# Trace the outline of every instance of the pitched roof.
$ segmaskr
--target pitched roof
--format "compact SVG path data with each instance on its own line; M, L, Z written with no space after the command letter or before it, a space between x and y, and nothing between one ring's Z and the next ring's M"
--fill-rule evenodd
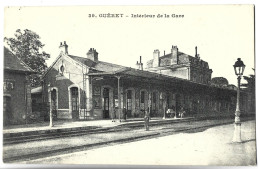
M29 73L37 73L33 70L21 60L8 49L5 46L4 49L4 70L16 71L20 72Z
M77 56L71 55L67 55L74 60L75 60L90 67L94 66L96 63L96 62L90 59Z
M107 72L111 72L116 71L120 69L125 68L125 66L123 66L119 65L106 62L100 61L94 61L90 59L77 56L69 55L68 56L74 60L75 60L81 63L98 71Z
M124 66L119 65L106 62L100 61L98 61L96 65L94 67L96 70L101 71L108 72L117 71L123 68L127 68Z

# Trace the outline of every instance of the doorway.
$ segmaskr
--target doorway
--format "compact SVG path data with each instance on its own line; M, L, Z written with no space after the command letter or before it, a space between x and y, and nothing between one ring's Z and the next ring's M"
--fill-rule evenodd
M57 120L57 93L56 89L53 89L51 92L51 106L50 104L52 112L52 113L54 120Z
M78 89L77 87L73 87L69 90L71 90L71 101L72 115L72 119L79 119L79 99L78 94L79 96Z
M11 109L11 97L9 96L4 96L3 104L4 120L4 126L11 124L11 122L13 117Z
M177 93L176 96L176 110L177 114L180 112L181 108L182 104L181 106L181 98L180 94Z
M157 92L153 92L152 95L152 108L151 115L149 116L154 117L156 116L158 112L157 99L158 97Z
M108 119L109 117L109 89L108 88L104 88L103 91L103 101L104 99L103 106L103 117L104 119Z
M146 107L145 102L145 91L141 91L141 92L140 96L141 94L140 99L140 109L143 114L145 114L145 105Z
M127 102L126 106L127 112L127 117L131 117L132 115L132 91L131 90L127 90Z

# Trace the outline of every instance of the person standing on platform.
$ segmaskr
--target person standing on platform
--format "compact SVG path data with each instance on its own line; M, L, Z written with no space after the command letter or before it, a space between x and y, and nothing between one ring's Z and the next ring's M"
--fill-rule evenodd
M144 123L145 127L145 130L148 131L149 131L149 120L150 118L149 107L147 111L145 111L144 121L145 125Z
M179 115L182 119L183 118L185 113L186 113L183 107L182 106L179 114Z
M115 120L116 108L114 106L114 109L111 114L112 122L115 122Z
M123 112L123 117L126 122L127 116L127 111L125 106L124 105Z

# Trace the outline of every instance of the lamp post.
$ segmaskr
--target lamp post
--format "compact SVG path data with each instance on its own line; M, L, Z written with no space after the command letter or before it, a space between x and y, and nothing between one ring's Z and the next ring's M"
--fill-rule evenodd
M234 126L235 124L235 129L233 138L233 142L242 142L241 137L241 129L240 112L240 85L241 77L243 74L245 67L245 66L241 58L238 58L234 65L233 65L235 73L237 76L238 81L237 92L237 99L235 115L235 121Z
M120 86L120 79L121 77L120 76L116 76L118 80L118 113L119 115L118 116L119 120L118 118L119 122L121 122L121 94L120 89L121 91Z
M50 94L49 92L50 103L49 104L50 110L49 114L50 112L50 122L49 127L53 127L54 126L53 123L53 119L52 115L53 117L52 112L52 89L50 87L50 83L48 86L49 88L49 90Z

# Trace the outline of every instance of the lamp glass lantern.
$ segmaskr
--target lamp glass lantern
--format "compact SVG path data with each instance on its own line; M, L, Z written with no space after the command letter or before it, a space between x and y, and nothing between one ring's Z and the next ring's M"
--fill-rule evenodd
M243 75L245 67L245 66L242 60L240 59L242 58L238 58L234 65L233 64L234 70L236 75L239 76Z

